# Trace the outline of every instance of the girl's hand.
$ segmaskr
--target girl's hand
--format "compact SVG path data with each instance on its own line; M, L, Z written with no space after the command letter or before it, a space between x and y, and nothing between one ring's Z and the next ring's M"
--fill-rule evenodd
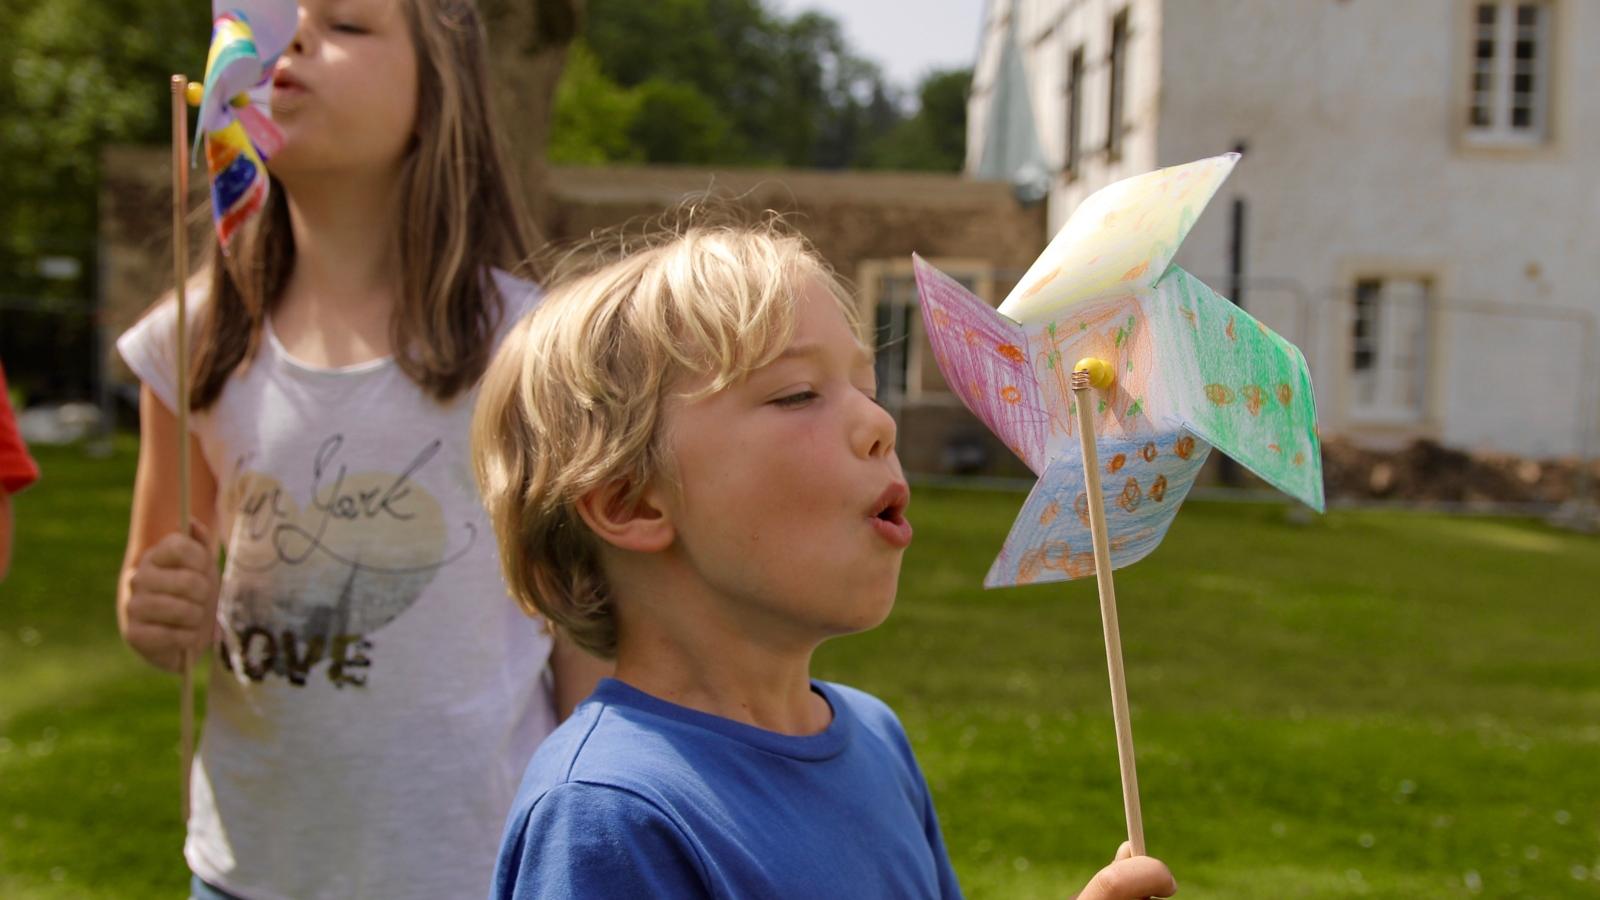
M144 553L130 577L128 596L118 622L125 642L152 665L173 673L181 670L186 652L205 653L217 637L216 611L220 585L215 546L206 528L196 521L191 536L171 532Z
M1125 842L1119 849L1113 863L1099 871L1081 893L1077 895L1077 900L1143 900L1154 897L1169 897L1177 891L1177 885L1166 865L1151 857L1133 857L1130 845Z

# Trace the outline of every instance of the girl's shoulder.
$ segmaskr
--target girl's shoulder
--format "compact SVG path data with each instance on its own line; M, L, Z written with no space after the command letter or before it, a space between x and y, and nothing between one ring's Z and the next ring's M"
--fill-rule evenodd
M490 270L490 279L502 302L502 317L496 332L496 345L520 319L538 305L543 296L543 289L535 282L520 277L504 270L496 268Z
M169 291L155 303L117 339L115 346L119 354L137 378L152 388L160 400L171 409L176 409L176 383L178 363L177 331L178 311L175 292ZM186 317L191 344L198 316L209 295L207 278L196 277L189 281L185 291Z

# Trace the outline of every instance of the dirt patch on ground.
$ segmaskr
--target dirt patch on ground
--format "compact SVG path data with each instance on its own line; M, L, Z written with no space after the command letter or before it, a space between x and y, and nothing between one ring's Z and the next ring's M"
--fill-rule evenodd
M1326 491L1330 498L1395 500L1421 502L1503 503L1558 505L1578 498L1580 469L1577 460L1532 460L1506 455L1468 453L1423 440L1396 452L1373 451L1338 439L1323 444L1323 463ZM1590 495L1600 484L1600 462L1590 462Z

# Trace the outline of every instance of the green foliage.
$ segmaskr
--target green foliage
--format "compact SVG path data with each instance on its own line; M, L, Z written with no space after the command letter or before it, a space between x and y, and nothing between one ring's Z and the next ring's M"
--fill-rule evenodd
M1600 897L1600 654L1595 653L1593 586L1600 581L1597 540L1518 520L1464 519L1390 511L1339 511L1296 525L1280 506L1190 501L1156 554L1116 576L1149 849L1172 865L1187 900L1376 897ZM918 489L912 512L919 534L907 556L897 608L883 627L825 645L815 673L878 693L901 714L934 793L945 836L966 894L976 899L1063 897L1080 886L1122 840L1122 813L1094 582L983 592L980 580L1022 500L1021 494ZM17 556L0 594L0 897L21 899L177 897L185 884L176 809L177 680L141 665L116 637L112 598L126 526L135 447L124 437L111 460L87 460L77 448L37 448L44 481L16 498Z
M970 90L971 69L957 69L932 72L919 85L919 106L916 115L897 124L867 149L863 163L870 168L946 171L960 171L965 158L967 96Z
M574 43L569 50L562 78L556 93L547 156L555 164L600 164L608 161L635 162L642 160L642 154L630 137L629 130L640 104L635 92L622 88L602 72L594 55L582 41Z
M727 161L738 156L741 142L734 137L731 124L706 96L690 85L653 77L635 88L638 105L627 132L635 147L645 160L681 163L706 163Z
M162 143L168 140L169 78L175 71L200 76L209 39L208 8L179 0L0 0L0 100L0 194L8 199L0 209L0 254L9 275L29 275L17 269L41 252L64 253L88 262L92 254L101 148L115 142ZM20 288L14 277L9 289Z
M935 102L929 113L908 119L900 110L896 92L876 66L851 49L835 19L811 11L787 20L768 11L759 0L666 0L644 4L627 0L591 0L584 40L601 77L638 101L625 130L633 140L626 149L585 138L576 142L585 148L607 146L606 160L838 168L867 166L956 170L960 167L965 137L965 82L946 73L921 91ZM583 116L562 112L562 105L580 103L584 91L562 91L552 145L559 145L561 124ZM586 63L569 69L565 77L586 85L597 79ZM960 95L948 104L952 88ZM580 155L593 162L593 152Z

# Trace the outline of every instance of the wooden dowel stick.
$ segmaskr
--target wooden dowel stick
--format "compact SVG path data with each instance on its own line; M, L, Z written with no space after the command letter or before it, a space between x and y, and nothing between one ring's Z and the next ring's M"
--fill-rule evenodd
M186 284L188 275L186 209L188 189L187 104L187 77L174 74L171 79L172 177L172 219L177 330L176 396L179 443L178 455L179 532L188 536L191 530L189 407ZM194 745L193 653L185 650L181 673L180 724L180 799L182 820L187 824L190 811L190 782Z
M1107 527L1100 481L1093 419L1090 407L1094 400L1088 373L1075 371L1072 382L1085 476L1085 486L1110 681L1112 704L1126 820L1132 853L1136 856L1146 856L1130 718L1125 681Z

